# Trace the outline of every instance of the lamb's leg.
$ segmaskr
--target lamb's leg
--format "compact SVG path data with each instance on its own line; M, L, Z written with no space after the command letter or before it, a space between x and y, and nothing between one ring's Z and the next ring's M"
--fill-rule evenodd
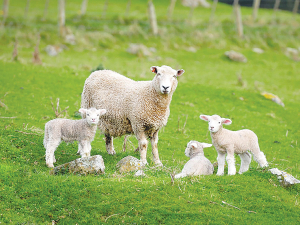
M259 164L262 168L264 167L268 167L268 163L265 156L263 152L260 151L259 145L260 144L256 143L252 147L251 151L254 157L255 161L259 163Z
M59 139L58 141L55 141L51 140L53 141L48 141L48 143L46 149L46 165L49 167L54 167L53 163L56 162L55 158L54 153L56 149L60 143Z
M140 133L136 135L136 136L138 140L139 147L140 153L140 159L142 164L144 165L148 164L147 161L147 146L148 142L146 137L144 133Z
M188 175L185 173L181 173L183 172L180 173L175 175L174 179L175 177L175 179L180 178L186 177Z
M216 175L224 175L225 159L225 153L218 151L218 155L217 159L218 165L218 170Z
M152 151L154 162L155 164L159 166L163 166L163 165L160 160L159 157L157 143L158 145L158 130L157 133L156 131L151 139Z
M113 137L108 134L105 134L106 142L106 149L108 153L108 154L113 155L117 154L116 153L114 149L113 142Z
M82 158L87 157L91 156L90 155L91 147L90 142L86 141L80 141L79 144L79 146L81 146L80 154Z
M235 160L234 156L234 152L233 147L231 150L227 150L227 155L226 159L228 166L228 175L235 175L236 173Z
M247 152L240 154L239 155L241 159L241 164L239 172L239 174L241 174L247 171L248 171L250 163L251 163L251 155Z

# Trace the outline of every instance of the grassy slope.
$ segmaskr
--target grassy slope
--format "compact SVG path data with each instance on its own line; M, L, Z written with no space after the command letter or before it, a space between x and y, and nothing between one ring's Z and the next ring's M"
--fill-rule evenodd
M0 119L1 174L0 179L0 221L18 223L48 223L54 220L60 223L169 223L173 222L225 224L232 223L268 224L273 223L294 224L299 223L299 187L282 188L275 177L257 168L257 163L252 161L249 172L242 175L219 177L215 176L187 178L171 182L170 173L179 172L187 160L183 153L187 142L192 139L210 143L210 138L206 123L198 118L200 114L217 114L233 119L233 123L229 128L235 130L245 127L254 130L259 137L260 145L272 167L286 170L299 179L299 121L294 119L299 116L299 63L289 60L281 51L281 47L287 45L285 40L293 44L299 35L296 30L292 36L274 34L267 21L271 14L266 10L260 11L262 25L250 24L246 29L249 33L245 41L240 41L230 33L230 17L220 11L216 12L222 22L211 33L225 38L225 42L213 40L203 44L205 40L188 37L188 33L195 29L200 29L204 35L211 32L203 28L209 16L208 10L200 9L195 11L194 24L182 28L184 19L188 16L188 9L175 8L175 27L166 22L167 31L160 38L142 35L147 32L146 16L139 11L145 10L141 2L134 2L130 21L123 24L119 16L121 12L118 4L110 4L112 13L108 13L110 29L104 28L100 33L94 30L100 17L96 12L96 3L91 0L89 14L81 21L75 16L68 17L71 28L79 38L79 42L53 59L41 51L43 67L29 64L34 43L34 31L43 26L41 47L63 41L56 37L55 4L49 8L49 18L44 26L33 12L29 21L22 22L21 16L7 19L21 25L17 30L13 25L1 34L1 44L0 81L0 100L9 108L0 107L0 117L18 117L14 119ZM60 98L61 109L69 106L67 117L74 118L74 112L80 107L80 93L91 68L95 68L100 63L110 69L117 71L135 79L152 79L149 66L165 64L186 70L173 97L168 125L161 130L159 145L161 159L166 167L162 169L151 168L151 151L147 151L150 167L145 178L135 178L132 174L122 175L115 172L115 162L128 155L139 157L134 151L137 142L133 136L126 152L121 152L123 137L115 140L117 156L109 156L104 149L103 136L98 135L92 145L92 154L102 154L107 169L105 176L50 176L44 162L43 134L42 130L45 123L54 117L49 98ZM158 49L159 59L132 56L125 51L130 42L140 42ZM57 151L58 165L77 158L76 153L77 144L62 144ZM249 62L245 64L231 63L222 55L227 48L238 49L247 56ZM286 104L285 108L263 98L255 88L256 80L260 89L276 93ZM20 41L20 63L9 62L13 44L13 37L17 34ZM207 157L214 163L217 155L214 148L204 151ZM265 49L266 54L256 55L250 48L257 45ZM157 8L158 18L164 22L162 7L166 8L167 3L163 2ZM16 6L12 0L11 9L18 15L22 15L22 5ZM71 15L75 14L80 1L68 5ZM241 73L247 87L237 85L237 73ZM279 30L284 30L285 21L289 14L282 13ZM86 24L91 29L84 34L78 29L79 23ZM199 49L195 54L184 50L189 45ZM43 5L33 0L32 7L39 10ZM129 27L141 31L138 35L128 33ZM271 45L261 37L270 32ZM250 33L254 28L260 40L255 40ZM136 27L129 22L135 19L140 22ZM220 5L220 9L231 12L229 7ZM115 37L109 41L103 40L103 36ZM250 9L243 9L243 13L250 14ZM116 32L124 29L126 36ZM92 39L96 34L101 40ZM278 43L273 48L271 43Z

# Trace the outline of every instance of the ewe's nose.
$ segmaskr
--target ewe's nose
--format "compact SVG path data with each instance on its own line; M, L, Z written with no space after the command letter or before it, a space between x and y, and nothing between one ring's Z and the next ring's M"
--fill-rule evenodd
M166 86L162 86L166 91L169 87L170 86L164 87Z

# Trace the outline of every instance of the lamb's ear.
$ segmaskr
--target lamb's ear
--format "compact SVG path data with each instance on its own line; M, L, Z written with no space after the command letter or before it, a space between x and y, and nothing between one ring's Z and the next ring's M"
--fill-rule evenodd
M204 143L202 143L203 148L207 148L212 146L212 144Z
M181 69L177 71L177 76L181 76L185 71L182 69Z
M157 66L153 66L149 69L154 73L157 74Z
M233 122L231 120L226 118L222 118L222 124L229 125Z
M197 148L197 146L198 148L197 143L192 143L191 145L193 149Z
M106 113L107 112L106 109L99 109L98 111L100 115L100 116Z
M86 113L87 111L87 109L81 108L80 107L79 111L82 115Z
M209 122L209 120L211 116L204 115L200 115L200 119L204 120L205 121Z

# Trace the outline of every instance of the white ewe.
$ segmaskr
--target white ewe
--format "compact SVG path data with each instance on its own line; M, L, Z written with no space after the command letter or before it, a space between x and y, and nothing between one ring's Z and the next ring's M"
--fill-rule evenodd
M251 155L246 151L250 151L253 155L255 160L259 163L261 167L267 167L268 165L266 158L263 152L261 152L259 147L257 135L252 131L247 129L236 131L231 131L226 129L222 127L222 124L229 125L233 122L229 119L222 118L217 115L210 116L204 115L200 115L200 119L208 122L213 144L218 153L218 168L217 175L224 175L225 158L225 154L227 153L228 175L235 175L236 171L234 153L239 154L241 161L241 166L239 172L241 174L244 172L248 171L251 160Z
M45 128L45 132L43 144L46 149L46 165L49 167L54 167L53 163L57 162L54 155L56 149L62 141L69 142L78 141L78 153L80 153L81 157L86 157L90 156L91 147L91 143L93 140L97 129L97 125L99 121L99 116L100 116L106 113L106 109L100 109L98 110L94 108L89 109L85 109L81 108L79 111L81 114L86 116L86 118L80 120L60 119L60 118L52 120L46 123Z
M113 71L107 70L95 71L86 79L83 90L82 96L81 107L84 108L94 107L107 109L107 114L100 118L98 126L105 133L106 143L106 147L108 154L116 154L113 145L113 138L127 134L135 134L138 141L140 153L140 158L143 164L147 164L146 156L148 143L147 138L151 139L152 148L152 152L155 164L162 165L159 157L157 145L158 141L158 132L162 127L166 125L170 112L169 106L174 92L178 84L177 77L183 74L185 70L175 70L168 66L152 66L151 71L156 74L152 81L135 81L128 78Z
M188 176L205 175L209 175L213 174L214 168L212 164L204 155L203 148L211 147L213 145L211 144L202 143L195 141L190 141L187 146L187 147L185 151L185 155L191 159L187 162L182 170L182 172L176 175L175 174L175 178L180 178Z

